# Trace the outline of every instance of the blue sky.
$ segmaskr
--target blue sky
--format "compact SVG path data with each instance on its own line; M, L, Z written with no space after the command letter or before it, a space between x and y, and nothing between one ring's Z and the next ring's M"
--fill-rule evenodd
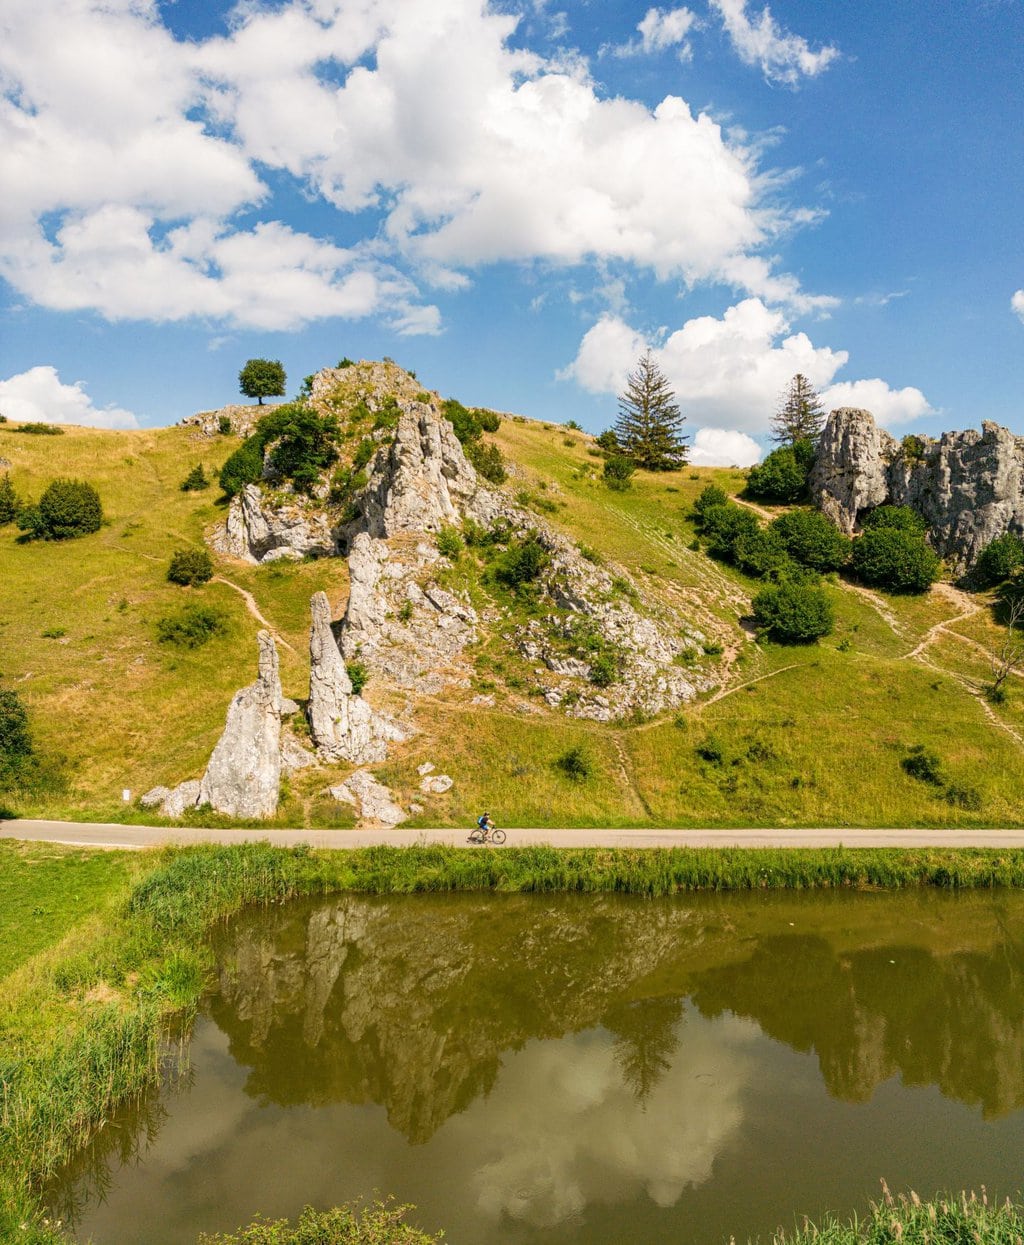
M347 357L393 357L446 396L599 430L614 421L616 392L642 349L652 348L672 382L694 438L694 462L749 462L759 453L780 391L797 370L809 375L830 405L864 405L898 435L1001 422L1024 434L1024 0L945 1L695 0L685 6L546 0L249 0L238 7L197 0L6 0L0 19L0 408L10 416L119 425L158 425L237 399L237 372L249 356L281 358L294 394L305 374Z

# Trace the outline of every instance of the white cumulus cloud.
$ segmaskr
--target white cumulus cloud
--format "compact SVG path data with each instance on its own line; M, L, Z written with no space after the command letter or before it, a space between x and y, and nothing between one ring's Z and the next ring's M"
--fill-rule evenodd
M109 428L137 428L138 420L132 412L112 405L104 408L94 406L81 380L69 385L61 382L57 369L49 365L41 365L0 381L0 410L8 419L21 422L39 422Z
M838 48L825 45L815 52L803 37L785 32L775 20L767 6L756 16L747 14L747 0L709 0L711 8L719 13L726 31L737 53L746 64L759 66L766 79L795 87L802 77L814 77L824 71L839 55Z
M619 316L605 315L585 333L574 360L558 374L560 379L572 379L592 393L619 394L639 356L648 347L675 391L680 406L690 423L716 430L728 429L758 436L767 432L781 396L796 373L802 373L821 394L828 410L841 405L860 405L871 409L881 423L902 422L930 412L931 407L918 389L893 390L882 380L834 383L835 376L849 361L845 351L815 345L804 332L792 333L785 315L753 297L728 308L721 318L706 316L691 319L661 342L651 342Z
M915 387L905 387L894 391L884 380L874 378L851 382L845 381L833 384L820 395L827 410L843 407L857 407L870 410L879 424L888 425L907 422L932 412L932 408L923 393Z
M605 45L601 50L602 54L607 53L620 57L626 57L661 52L677 46L680 59L687 60L692 56L692 49L688 41L688 35L699 23L697 17L690 9L684 7L666 10L653 7L648 9L644 17L636 26L639 37L618 45Z
M1015 292L1011 300L1011 308L1024 322L1024 289L1020 289Z
M782 233L807 221L807 210L779 205L779 178L761 167L762 154L674 95L652 108L639 100L604 97L573 50L545 56L516 45L517 16L475 0L300 0L237 6L226 35L179 41L163 23L157 0L8 0L0 30L0 182L0 273L24 296L54 309L94 309L108 318L174 320L197 315L243 327L292 330L316 318L378 316L403 332L438 331L440 312L418 293L423 284L457 290L475 267L509 260L599 265L619 261L686 284L712 280L800 310L832 301L809 294L766 253ZM346 249L279 220L269 174L345 216L368 211L357 241ZM688 8L649 9L638 27L638 41L650 51L683 46L696 19Z
M697 431L690 449L689 462L694 466L727 466L748 467L760 461L762 451L757 442L743 432L719 428L703 427Z

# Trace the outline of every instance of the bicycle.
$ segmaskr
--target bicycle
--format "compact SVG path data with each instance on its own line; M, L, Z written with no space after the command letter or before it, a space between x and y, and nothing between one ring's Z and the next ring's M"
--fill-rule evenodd
M501 846L506 840L506 835L504 831L492 826L487 831L478 826L470 832L468 842L480 845L490 843Z

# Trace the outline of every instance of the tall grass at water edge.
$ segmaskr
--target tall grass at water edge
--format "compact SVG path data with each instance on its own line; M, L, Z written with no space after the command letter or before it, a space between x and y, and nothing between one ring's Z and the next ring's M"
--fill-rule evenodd
M155 856L155 866L125 891L123 903L79 937L41 954L0 985L0 1206L0 1240L15 1239L37 1245L62 1240L58 1228L43 1221L38 1189L107 1121L115 1108L158 1082L170 1032L190 1023L214 965L207 935L213 926L249 904L281 904L291 899L346 891L371 894L457 891L619 893L656 897L685 891L839 887L868 889L931 886L959 888L1024 886L1024 851L861 850L773 851L690 849L623 850L527 848L498 851L441 847L373 848L342 853L277 848L265 843L169 849Z

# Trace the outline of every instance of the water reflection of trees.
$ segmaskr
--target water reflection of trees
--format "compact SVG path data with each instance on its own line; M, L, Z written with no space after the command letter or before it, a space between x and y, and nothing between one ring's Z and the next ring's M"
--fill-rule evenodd
M614 1035L616 1060L629 1091L644 1104L672 1062L685 996L711 1017L727 1011L755 1019L765 1032L800 1051L815 1051L830 1092L847 1100L863 1100L883 1080L899 1072L907 1082L937 1084L945 1094L996 1113L1024 1105L1024 1042L1019 949L991 927L975 937L970 909L926 904L913 926L922 945L883 945L874 911L852 896L843 910L863 931L834 937L779 932L786 912L740 899L643 902L607 897L442 897L388 899L349 897L239 921L222 953L221 991L212 1008L239 1061L250 1068L248 1092L278 1103L369 1102L385 1105L392 1124L413 1141L426 1141L447 1118L493 1088L504 1054L535 1038L553 1038L602 1025ZM906 896L886 897L888 917L909 911ZM805 928L815 917L805 904L799 909ZM999 953L970 948L977 939Z

